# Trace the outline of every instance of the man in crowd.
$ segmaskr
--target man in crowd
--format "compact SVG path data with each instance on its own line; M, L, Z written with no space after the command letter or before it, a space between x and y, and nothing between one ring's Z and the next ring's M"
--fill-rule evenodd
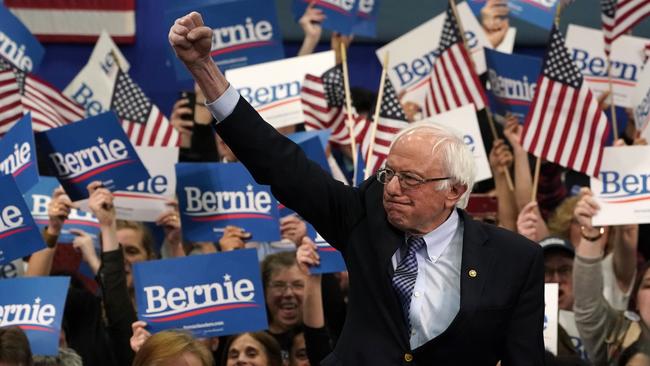
M259 183L270 185L275 196L310 222L325 239L344 254L350 275L348 314L343 331L333 352L323 361L323 365L393 365L397 364L442 365L495 365L500 359L502 365L543 365L543 255L539 246L511 232L473 221L461 208L465 205L473 184L475 171L473 156L459 137L441 126L416 125L403 131L393 143L384 169L357 189L340 184L308 159L300 149L265 122L228 82L210 57L212 30L203 24L200 14L194 12L174 22L169 34L170 43L205 94L208 106L217 120L215 129Z

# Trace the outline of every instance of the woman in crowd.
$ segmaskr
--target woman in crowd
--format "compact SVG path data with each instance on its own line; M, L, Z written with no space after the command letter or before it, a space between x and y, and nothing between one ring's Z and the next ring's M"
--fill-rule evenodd
M133 362L133 366L214 366L214 360L211 352L202 342L194 338L190 334L180 331L162 331L148 338L142 345L137 353Z
M265 332L247 332L230 337L227 341L221 365L226 366L248 365L253 366L283 366L283 360L279 344L274 337Z

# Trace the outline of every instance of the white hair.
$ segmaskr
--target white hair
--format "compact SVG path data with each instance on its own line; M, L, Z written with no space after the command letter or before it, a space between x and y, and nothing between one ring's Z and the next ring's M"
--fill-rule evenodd
M438 190L446 189L455 184L465 185L467 188L466 192L462 195L455 205L460 208L465 208L469 199L474 184L476 173L476 166L473 154L465 143L461 134L456 130L448 126L428 121L422 121L411 124L398 133L393 140L390 146L390 150L402 137L424 131L429 132L437 138L432 141L431 152L431 156L436 156L437 151L440 150L440 156L445 174L451 177L451 179L439 182Z

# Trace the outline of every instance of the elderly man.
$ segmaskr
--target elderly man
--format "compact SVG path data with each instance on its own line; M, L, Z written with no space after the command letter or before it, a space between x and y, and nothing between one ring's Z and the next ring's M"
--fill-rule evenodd
M543 255L539 246L513 233L474 221L460 208L465 204L473 183L475 169L472 155L459 137L442 128L431 125L414 127L402 133L391 148L385 168L358 188L349 187L337 182L304 155L300 148L278 133L258 115L227 81L210 57L212 30L204 25L200 15L194 12L176 21L169 33L170 43L204 92L217 122L215 129L259 183L270 185L275 196L310 222L325 239L343 253L350 275L349 305L345 326L333 352L323 361L322 365L495 365L500 359L503 365L543 365Z

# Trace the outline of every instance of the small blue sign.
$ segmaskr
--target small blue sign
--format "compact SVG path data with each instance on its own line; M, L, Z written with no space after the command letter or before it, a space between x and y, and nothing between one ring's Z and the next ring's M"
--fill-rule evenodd
M110 190L125 189L129 186L149 179L149 174L138 156L124 131L120 125L114 112L107 112L84 120L36 134L36 140L39 147L47 157L47 162L52 172L54 172L64 189L74 202L88 197L87 185L94 181L101 181L104 187Z
M21 70L28 72L33 72L37 71L45 52L44 48L21 21L15 16L0 2L0 58L4 58Z
M57 277L27 277L0 280L0 313L0 327L17 326L25 332L30 344L31 351L35 355L59 355L59 340L66 297L70 281L69 277L55 276ZM5 313L1 313L3 308Z
M48 205L52 198L52 193L59 185L58 179L51 177L40 177L38 184L33 187L23 195L25 201L35 222L42 232L49 223L48 210ZM81 230L87 233L92 237L95 247L99 249L99 236L100 230L98 220L90 213L73 208L65 221L58 239L58 243L72 243L75 237L71 231L72 229Z
M28 113L19 120L7 133L0 141L0 175L12 175L21 192L25 193L39 181L38 168L34 138L32 127L31 114Z
M45 245L38 227L35 223L12 176L0 176L0 215L0 265L5 264L17 258L21 258L39 250L44 249Z
M280 241L279 221L277 205L270 191L270 187L257 184L251 175L241 163L180 163L176 165L177 185L177 194L179 201L183 234L184 239L192 241L217 241L221 236L226 226L231 225L238 226L251 233L256 241Z
M134 264L133 270L138 318L148 323L147 329L153 333L168 329L180 329L191 331L196 337L212 337L266 329L268 325L266 315L265 300L256 250L250 249L243 249L228 252L145 262Z
M358 6L355 23L352 28L352 33L356 35L374 38L376 37L376 26L379 9L380 0L358 0Z
M347 270L344 259L341 253L325 241L315 230L311 224L308 224L308 236L313 240L317 247L317 251L320 258L320 264L317 266L310 267L310 273L313 274L336 273Z
M508 0L509 14L513 17L520 19L528 23L549 31L553 25L557 7L560 1L558 0ZM488 0L468 0L467 2L473 12L480 20L481 14L480 15L481 10L486 4Z
M193 2L197 4L191 10L201 13L204 23L213 28L211 55L219 67L224 72L231 69L285 58L281 32L277 18L275 6L275 2L266 0L239 0L233 1L206 2L202 4L198 1ZM165 18L168 24L172 24L176 19L186 15L188 11L186 7L174 7L165 12ZM180 60L175 55L172 59L178 80L191 80L190 75Z
M345 35L349 35L353 33L353 28L357 20L357 0L340 0L336 1L326 0L294 0L293 9L295 18L298 19L303 15L307 7L312 3L318 8L322 10L325 17L321 25L323 28L338 32Z
M499 115L504 116L508 113L512 114L518 117L521 123L525 121L537 87L537 79L541 71L542 61L538 58L513 54L507 54L485 48L485 55L488 79L490 84L490 89L487 90L490 104L494 112Z

